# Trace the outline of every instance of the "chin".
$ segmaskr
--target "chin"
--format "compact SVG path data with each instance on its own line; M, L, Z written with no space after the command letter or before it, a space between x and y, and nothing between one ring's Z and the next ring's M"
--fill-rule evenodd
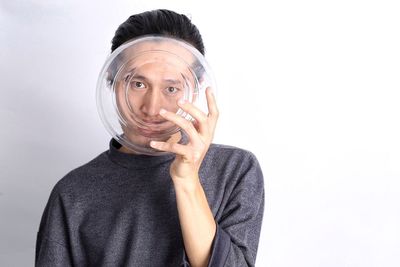
M126 136L129 141L135 144L137 144L143 146L149 146L150 141L166 141L171 137L167 137L161 138L151 137L135 134L129 133L125 133Z

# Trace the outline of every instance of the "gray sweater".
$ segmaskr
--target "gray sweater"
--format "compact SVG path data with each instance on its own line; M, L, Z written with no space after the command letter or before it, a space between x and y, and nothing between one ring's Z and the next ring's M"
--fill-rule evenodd
M36 266L138 266L142 267L173 266L190 266L185 251L180 226L173 183L169 174L169 167L175 155L152 156L129 154L118 151L120 145L115 139L111 139L108 149L89 162L73 170L63 177L53 188L41 219L36 244ZM257 252L264 208L264 188L262 171L256 158L251 152L230 146L211 144L201 166L199 175L217 226L217 230L213 242L209 266L254 266Z

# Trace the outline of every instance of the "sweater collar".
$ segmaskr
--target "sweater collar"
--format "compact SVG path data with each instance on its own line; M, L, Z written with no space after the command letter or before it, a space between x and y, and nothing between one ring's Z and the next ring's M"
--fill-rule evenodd
M170 162L175 158L175 154L170 153L168 154L157 156L152 156L141 154L131 154L119 151L121 150L118 149L122 146L116 139L112 138L109 143L109 149L107 152L109 159L115 163L125 168L134 169L146 169L156 167L156 166Z

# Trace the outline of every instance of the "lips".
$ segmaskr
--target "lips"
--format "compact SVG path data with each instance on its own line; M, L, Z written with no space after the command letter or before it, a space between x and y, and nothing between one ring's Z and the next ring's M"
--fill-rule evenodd
M143 121L143 122L142 126L139 126L140 129L144 131L142 132L146 132L151 134L158 133L161 131L165 130L166 127L167 129L167 121Z
M173 124L167 120L166 120L162 118L158 118L154 117L154 118L149 117L133 116L133 114L131 114L132 121L131 126L131 127L134 131L140 135L148 137L156 137L161 135L165 133L169 128L173 126Z
M141 135L149 137L153 137L158 136L161 132L162 131L147 130L149 129L138 128L138 131Z
M147 124L152 124L157 125L167 122L165 121L154 121L142 120L143 122Z

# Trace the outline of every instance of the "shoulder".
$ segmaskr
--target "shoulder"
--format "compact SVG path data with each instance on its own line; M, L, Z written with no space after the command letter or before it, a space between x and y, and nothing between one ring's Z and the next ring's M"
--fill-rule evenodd
M202 168L205 176L211 175L214 176L219 177L218 180L225 180L226 183L234 183L242 181L244 179L249 179L261 184L263 179L262 171L259 162L254 153L246 149L228 145L218 144L211 144L209 149L203 161Z
M72 193L76 194L77 191L86 189L91 186L92 186L95 181L101 174L105 174L107 167L106 152L103 152L91 160L73 169L64 175L54 186L52 191L52 195L71 195Z
M247 163L253 163L258 164L258 162L257 158L254 153L246 149L241 148L234 146L222 144L218 144L212 143L210 146L206 156L208 160L219 161L219 162L223 161Z
M224 215L224 211L228 205L244 205L245 201L249 206L259 207L263 201L264 195L264 177L259 163L254 153L246 149L228 145L216 144L212 144L209 149L202 163L200 176L202 184L214 213L219 218Z

